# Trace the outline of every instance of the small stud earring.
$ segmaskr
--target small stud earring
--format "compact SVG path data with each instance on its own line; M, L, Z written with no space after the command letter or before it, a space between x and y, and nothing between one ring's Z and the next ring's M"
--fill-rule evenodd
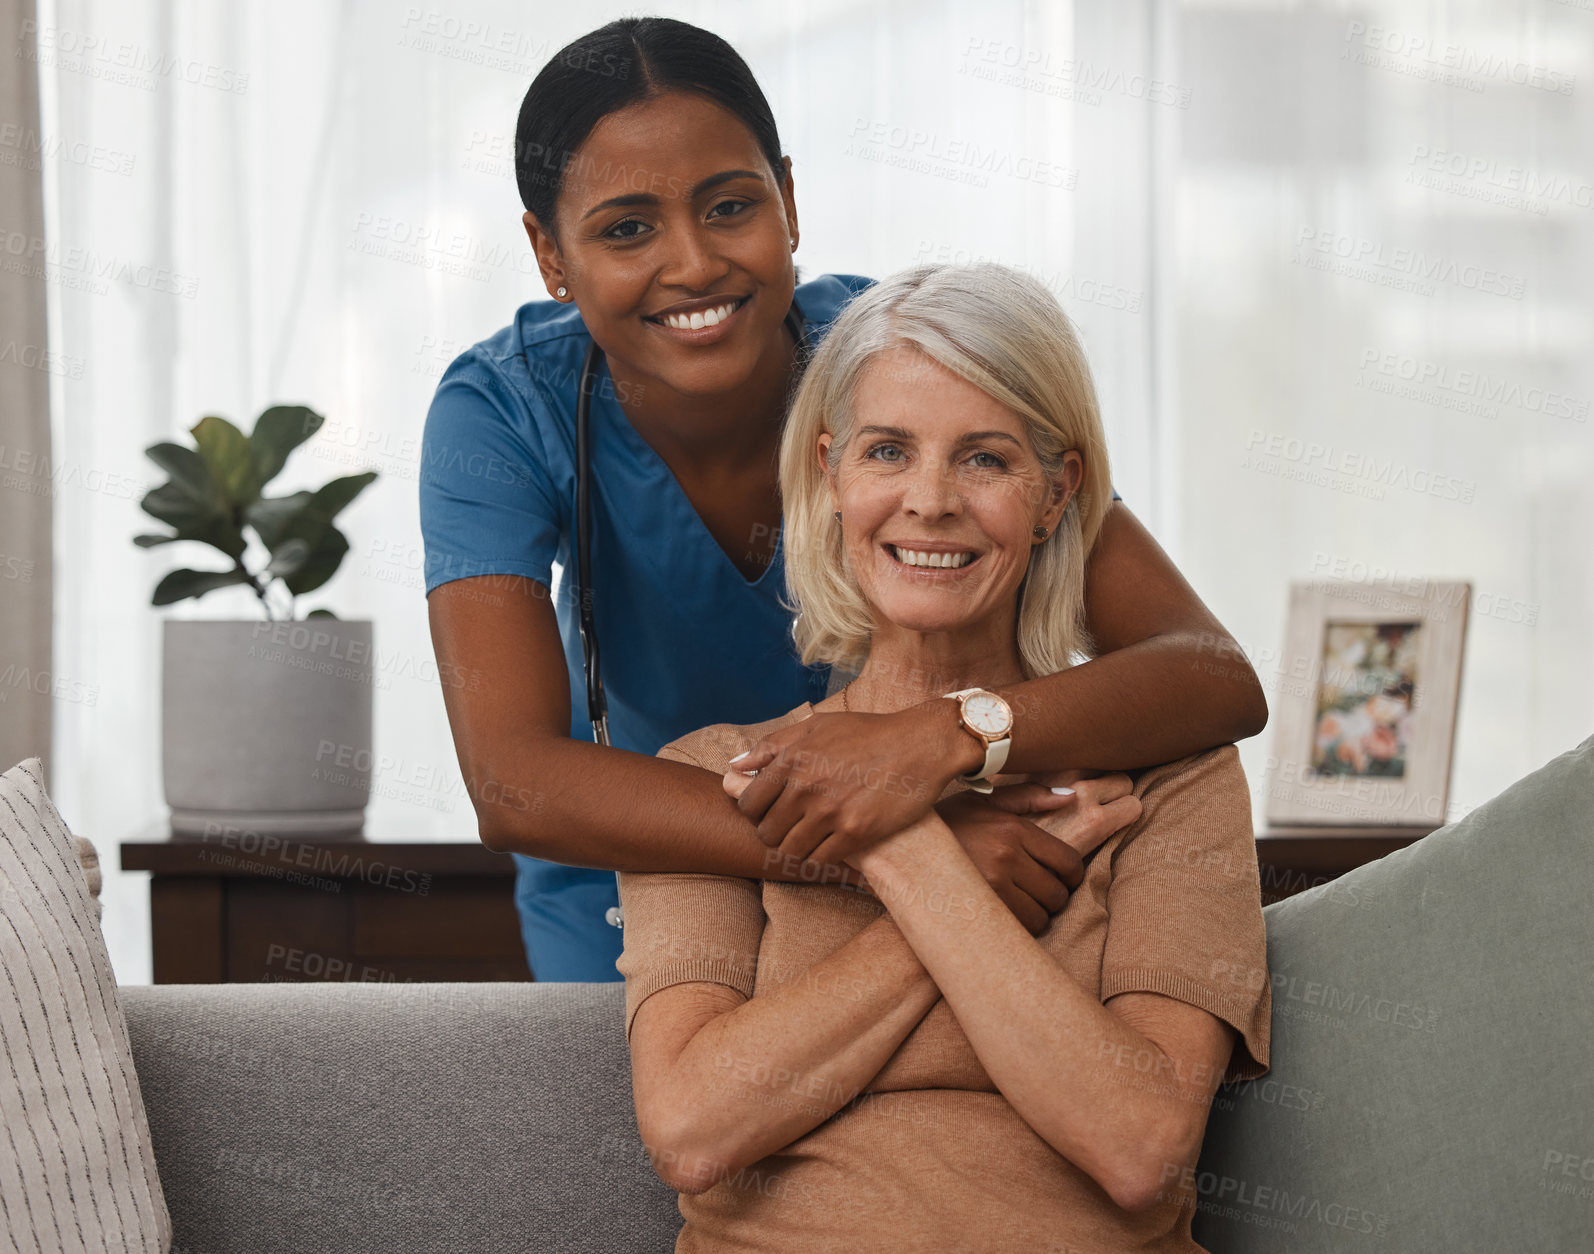
M1033 530L1033 533L1037 539L1044 539L1047 535L1046 527L1037 525Z
M562 300L567 294L567 287L561 286L556 289L556 296Z

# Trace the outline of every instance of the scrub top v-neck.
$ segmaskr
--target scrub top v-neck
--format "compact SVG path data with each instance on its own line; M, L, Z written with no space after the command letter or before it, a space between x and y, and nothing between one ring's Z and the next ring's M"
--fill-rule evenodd
M768 536L748 536L747 550L770 554L769 564L750 581L712 535L667 464L627 420L606 366L595 383L592 407L592 590L612 744L651 756L663 745L710 723L761 723L805 702L825 698L830 668L804 666L796 654L785 596L783 523L771 549ZM459 355L443 374L428 412L422 440L419 494L426 593L451 580L486 575L522 575L553 587L553 564L568 572L574 563L576 390L590 338L574 306L542 300L521 306L513 323ZM532 974L540 980L619 980L620 930L605 922L606 909L618 903L613 872L568 867L517 854L517 901ZM569 680L572 738L592 741L572 580L561 578L554 598ZM823 276L797 286L795 301L816 346L847 301L873 281L859 276Z
M627 464L638 470L642 485L657 493L647 498L654 508L649 512L661 526L653 531L639 521L630 530L646 535L670 535L678 541L664 551L688 565L685 577L704 576L698 583L713 585L724 575L712 561L710 550L751 590L771 579L773 571L782 566L784 519L778 523L773 547L765 535L758 534L749 539L749 552L773 548L771 560L752 579L747 578L707 527L666 462L625 416L614 394L614 386L606 360L601 364L594 386L592 439L595 447L609 449L624 446Z

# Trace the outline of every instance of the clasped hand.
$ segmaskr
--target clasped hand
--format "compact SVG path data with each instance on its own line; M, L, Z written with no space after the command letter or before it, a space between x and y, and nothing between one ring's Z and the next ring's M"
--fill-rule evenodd
M1127 774L1098 775L1075 769L1026 775L998 775L991 795L967 790L938 801L959 768L946 765L952 753L933 722L911 708L894 714L820 713L766 735L725 773L724 785L772 853L789 862L853 867L864 852L935 810L995 892L1032 935L1040 934L1083 879L1083 862L1108 836L1140 817L1140 805ZM1030 817L1065 810L1070 813L1045 829ZM1053 793L1052 787L1072 787L1072 793Z

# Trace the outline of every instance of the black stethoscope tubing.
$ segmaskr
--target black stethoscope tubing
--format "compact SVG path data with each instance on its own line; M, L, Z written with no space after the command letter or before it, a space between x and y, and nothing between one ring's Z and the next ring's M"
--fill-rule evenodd
M591 465L590 408L592 391L604 357L601 349L594 340L586 352L578 385L576 427L577 484L576 489L576 597L580 638L582 646L587 706L595 744L610 746L605 692L602 684L597 633L595 628L590 559L591 503L590 477ZM793 303L784 320L797 344L797 369L802 370L811 346L804 320ZM617 906L606 909L605 920L613 926L623 927L623 911Z
M610 746L606 698L601 678L598 638L595 627L590 560L591 508L590 474L591 470L590 403L598 371L603 361L603 352L595 341L587 349L578 386L576 425L577 484L576 489L576 527L577 537L576 590L588 712L595 744ZM784 322L796 340L798 370L804 365L811 347L805 323L794 304L788 311Z

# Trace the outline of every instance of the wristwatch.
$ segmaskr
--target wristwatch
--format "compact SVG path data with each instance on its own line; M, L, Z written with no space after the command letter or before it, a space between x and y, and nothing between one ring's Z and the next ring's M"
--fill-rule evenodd
M989 778L1000 773L1010 749L1013 715L1010 705L998 694L977 687L946 693L945 697L958 700L960 707L960 725L980 740L986 751L985 762L975 771L958 777L969 785L972 790L989 794L995 789Z

